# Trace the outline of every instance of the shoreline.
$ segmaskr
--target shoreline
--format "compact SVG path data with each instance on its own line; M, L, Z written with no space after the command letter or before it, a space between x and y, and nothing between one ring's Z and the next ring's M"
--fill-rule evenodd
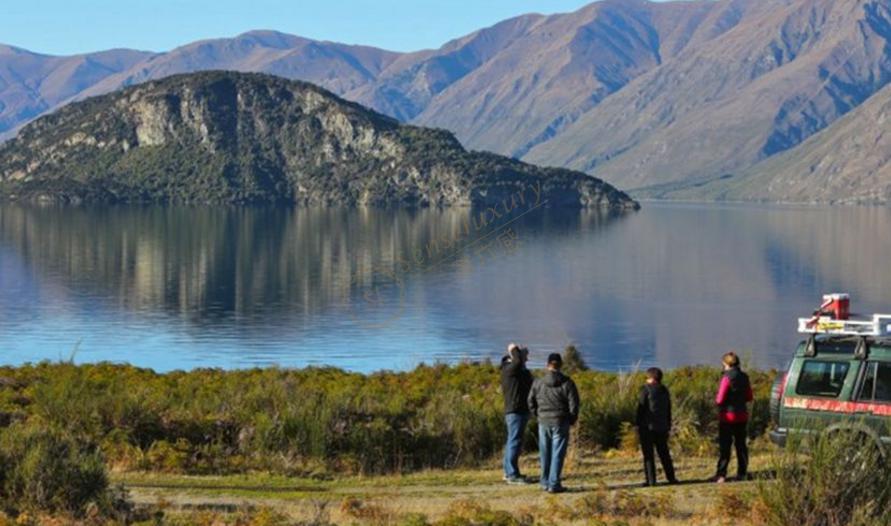
M94 361L82 361L67 359L46 359L16 363L7 363L0 361L0 374L5 369L14 369L36 368L45 366L68 365L78 367L97 367L130 368L160 376L175 374L186 374L204 371L210 371L224 373L241 373L272 370L300 373L306 371L331 371L339 373L369 377L379 375L402 375L412 373L419 369L435 369L446 368L450 369L467 366L474 367L498 367L497 358L493 356L480 359L459 359L452 361L439 360L431 362L420 361L414 365L403 368L364 369L344 367L333 364L318 364L296 365L270 364L219 366L214 367L199 365L189 368L162 369L125 361L100 360ZM655 363L641 361L611 368L586 367L586 371L615 375L633 375L644 372L648 367L660 367L666 372L683 369L714 369L719 366L702 362L667 367ZM545 359L548 354L561 352L558 348L540 348L535 352L541 355L540 360L530 359L528 368L534 373L545 368ZM780 369L776 367L752 367L752 371L774 374Z

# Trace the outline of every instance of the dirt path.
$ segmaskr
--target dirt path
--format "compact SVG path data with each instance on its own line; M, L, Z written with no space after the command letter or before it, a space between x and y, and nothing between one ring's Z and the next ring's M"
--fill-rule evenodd
M678 464L678 474L683 483L677 486L641 487L642 472L637 458L595 459L577 461L568 467L565 482L571 492L554 497L541 491L538 485L508 486L501 479L501 472L496 469L469 471L431 471L401 476L353 477L328 480L283 477L260 474L217 477L195 477L148 474L120 474L114 481L125 484L137 505L160 505L171 511L212 510L225 513L248 508L270 508L299 520L308 520L322 513L335 522L382 522L381 517L401 517L419 513L435 521L458 507L476 506L518 514L534 515L578 507L580 499L594 495L616 500L641 498L644 504L651 502L669 508L654 524L687 524L712 516L719 501L728 495L750 492L756 488L753 482L728 484L721 487L706 480L712 474L713 459L683 459ZM752 463L754 473L764 472L767 458L755 456ZM522 465L527 473L532 474L537 464L533 458L525 458Z

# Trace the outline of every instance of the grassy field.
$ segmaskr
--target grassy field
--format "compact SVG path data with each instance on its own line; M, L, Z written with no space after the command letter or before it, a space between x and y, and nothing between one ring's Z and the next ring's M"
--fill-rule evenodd
M420 366L411 371L362 375L334 369L199 370L161 374L125 365L99 364L44 363L19 367L0 367L0 511L19 522L40 513L79 519L101 515L125 524L132 522L128 510L132 501L142 510L139 523L216 524L224 511L226 524L336 523L442 525L563 523L587 520L593 516L684 521L707 514L716 488L704 485L646 491L633 487L643 480L633 422L642 374L591 371L578 364L571 373L584 397L572 444L573 453L567 467L567 483L578 491L552 500L532 488L507 487L501 481L498 457L505 441L498 367L490 363ZM686 480L701 480L712 474L717 424L713 395L721 371L705 367L685 367L666 373L675 404L672 446ZM772 371L751 371L756 400L752 407L750 437L763 436L769 420L767 403ZM536 436L530 424L525 437L526 451L535 451ZM126 499L107 485L122 483L130 492ZM535 457L525 459L527 474L538 469Z
M720 371L703 366L670 370L665 377L674 399L672 448L683 485L645 488L633 421L642 375L589 371L578 365L572 373L584 398L572 441L564 480L572 492L556 496L543 493L537 486L508 486L502 481L499 458L505 437L498 369L491 363L423 366L411 371L363 375L332 369L199 370L161 374L124 365L45 363L13 368L0 366L0 526L78 525L319 526L334 524L424 526L524 526L559 524L628 525L661 524L745 524L831 526L891 525L891 470L877 469L879 457L852 466L850 451L863 448L855 436L823 434L813 443L781 453L765 441L772 371L751 371L755 395L750 424L753 481L719 486L708 481L715 467L717 422L713 396ZM525 436L525 452L536 452L536 435L531 424ZM527 476L537 473L537 458L527 454L522 463Z
M501 470L496 466L472 470L433 470L398 476L315 478L296 478L266 474L222 476L190 476L149 473L114 474L113 481L125 485L138 506L163 510L166 520L200 523L262 523L265 516L271 523L336 524L637 524L717 524L729 517L741 525L749 511L748 500L756 490L757 481L719 485L707 481L715 469L712 458L678 458L680 485L643 488L640 461L636 456L626 455L572 455L567 465L565 483L571 490L563 495L547 495L537 485L509 486L501 481ZM752 464L754 478L767 477L769 453L754 454ZM537 473L537 458L528 454L521 463L526 474Z

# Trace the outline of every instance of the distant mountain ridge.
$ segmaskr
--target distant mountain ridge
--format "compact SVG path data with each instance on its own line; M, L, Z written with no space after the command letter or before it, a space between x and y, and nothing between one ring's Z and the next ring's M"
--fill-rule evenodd
M493 154L466 151L447 131L410 126L340 98L312 84L269 75L227 71L174 75L75 103L26 125L17 136L0 147L0 199L47 202L182 203L218 204L283 203L330 206L483 206L490 219L520 208L528 210L541 206L626 210L638 207L627 195L593 177L563 169L538 167Z
M773 157L811 146L810 138L821 132L831 133L837 121L881 91L891 77L891 0L699 0L654 3L644 0L603 0L568 14L518 16L447 43L439 49L407 53L311 40L269 31L253 31L234 38L196 42L165 53L114 51L100 56L54 57L0 50L0 134L11 134L22 123L68 102L172 74L209 69L257 71L315 83L340 95L408 123L449 129L469 148L490 150L537 164L567 167L588 172L641 195L671 198L748 200L755 194L739 190L751 176L778 169ZM773 196L760 193L757 199L813 202L858 200L840 183L830 196L821 188ZM877 185L866 193L884 197L883 182L867 177L856 162L843 162L844 170L835 176Z
M112 50L103 52L60 57L42 55L18 48L0 44L0 138L5 132L7 136L19 126L80 96L88 89L110 76L127 70L139 63L154 56L153 53L130 50Z

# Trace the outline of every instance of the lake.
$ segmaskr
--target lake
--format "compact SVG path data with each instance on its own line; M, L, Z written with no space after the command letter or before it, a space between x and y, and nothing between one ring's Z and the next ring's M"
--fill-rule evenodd
M547 353L574 342L592 367L610 370L718 362L722 353L734 348L756 367L782 366L798 341L796 319L813 311L824 292L850 292L853 312L891 311L891 209L878 207L801 207L643 203L642 211L623 215L535 208L498 213L466 210L405 210L252 208L0 206L0 364L57 360L126 362L163 371L204 367L238 368L273 365L296 367L329 365L356 371L411 368L420 363L498 359L510 340L530 346L533 366L542 366Z

